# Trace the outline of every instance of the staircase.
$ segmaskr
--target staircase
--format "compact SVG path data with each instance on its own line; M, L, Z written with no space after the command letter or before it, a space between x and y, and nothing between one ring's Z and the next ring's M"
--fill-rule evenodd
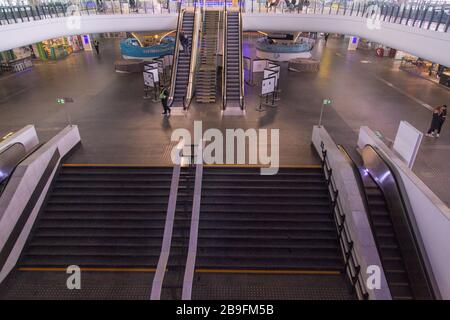
M0 290L7 298L60 299L64 298L101 299L120 298L149 299L153 274L159 259L163 235L172 174L172 168L86 166L63 166L54 180L47 199L31 232L15 270L6 281L6 290ZM84 290L67 290L65 283L68 276L64 271L71 264L90 271L83 272L82 283Z
M365 174L362 173L370 217L372 221L372 229L377 245L387 282L393 299L398 300L409 300L413 299L413 295L410 283L404 263L398 240L396 236L392 221L383 193L373 180Z
M240 33L239 12L231 11L226 11L226 17L227 21L226 26L225 41L226 43L225 48L225 74L224 95L226 99L226 103L240 103L241 80L240 51Z
M184 11L182 19L182 28L184 35L188 38L189 42L189 46L182 51L179 51L177 62L177 66L176 73L175 86L173 96L173 102L183 102L184 99L187 93L187 89L189 80L192 46L194 24L195 14L192 12L188 12Z
M196 101L200 103L214 103L216 99L217 73L216 56L218 37L219 11L205 11L202 40L200 51L200 64L196 78Z
M230 168L204 167L202 195L196 268L196 279L193 289L193 299L351 299L342 256L339 245L326 182L321 168L281 169L276 176L261 176L258 168Z

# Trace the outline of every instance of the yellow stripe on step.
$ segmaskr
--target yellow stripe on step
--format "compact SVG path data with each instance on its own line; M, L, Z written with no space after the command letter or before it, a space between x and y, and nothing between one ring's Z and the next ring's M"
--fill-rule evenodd
M247 269L196 269L196 273L214 273L247 274L270 274L293 275L338 275L342 274L338 271L330 270L269 270Z
M156 268L97 268L84 267L80 268L82 272L125 272L146 273L151 273L156 272ZM56 268L36 267L22 267L18 268L19 271L40 272L66 272L67 268Z

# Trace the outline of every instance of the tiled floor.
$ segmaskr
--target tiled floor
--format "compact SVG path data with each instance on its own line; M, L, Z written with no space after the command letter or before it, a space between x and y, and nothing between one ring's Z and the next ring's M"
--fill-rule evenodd
M120 57L117 41L104 39L101 44L101 56L97 57L89 52L74 54L66 59L55 63L37 65L30 71L0 79L0 137L27 124L35 124L43 140L50 138L67 124L66 111L70 113L72 122L79 125L83 144L67 161L74 163L115 163L160 165L170 163L171 133L176 128L192 129L194 120L203 120L203 129L217 128L223 131L228 128L272 128L280 130L280 165L313 164L319 162L310 145L312 126L318 122L322 98L329 97L333 100L333 105L325 110L323 122L337 142L351 148L355 147L359 126L366 125L381 132L388 139L394 138L400 120L406 120L419 129L426 131L431 119L431 113L422 103L432 106L449 102L450 94L448 90L428 81L399 70L392 59L374 57L373 53L361 51L350 53L346 51L346 45L342 40L330 39L326 48L321 42L314 50L314 56L321 59L321 72L304 74L288 72L286 64L282 65L281 84L281 100L276 108L269 108L264 112L257 112L259 87L246 87L246 103L247 111L245 117L221 117L219 103L211 105L197 105L194 100L187 116L161 117L161 104L142 99L143 83L141 74L119 74L114 72L113 62ZM447 123L440 140L426 138L423 143L414 169L420 178L448 204L450 203L450 167L447 162L450 155L450 130ZM74 98L74 103L63 106L56 104L56 98L69 97ZM246 53L255 54L251 41L245 44ZM261 79L256 75L256 83Z

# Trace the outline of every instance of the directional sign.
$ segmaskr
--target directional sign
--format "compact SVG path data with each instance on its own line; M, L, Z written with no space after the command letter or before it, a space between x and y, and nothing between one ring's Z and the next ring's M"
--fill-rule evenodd
M323 99L323 105L330 105L332 103L331 99L327 98L328 99Z

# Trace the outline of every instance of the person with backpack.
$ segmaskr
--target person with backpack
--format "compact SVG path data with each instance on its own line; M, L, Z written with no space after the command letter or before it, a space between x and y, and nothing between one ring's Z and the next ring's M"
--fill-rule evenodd
M167 87L166 89L165 87L161 90L159 98L160 97L164 112L163 111L162 115L166 115L168 114L170 115L171 110L169 106L168 105L168 97L169 93Z

